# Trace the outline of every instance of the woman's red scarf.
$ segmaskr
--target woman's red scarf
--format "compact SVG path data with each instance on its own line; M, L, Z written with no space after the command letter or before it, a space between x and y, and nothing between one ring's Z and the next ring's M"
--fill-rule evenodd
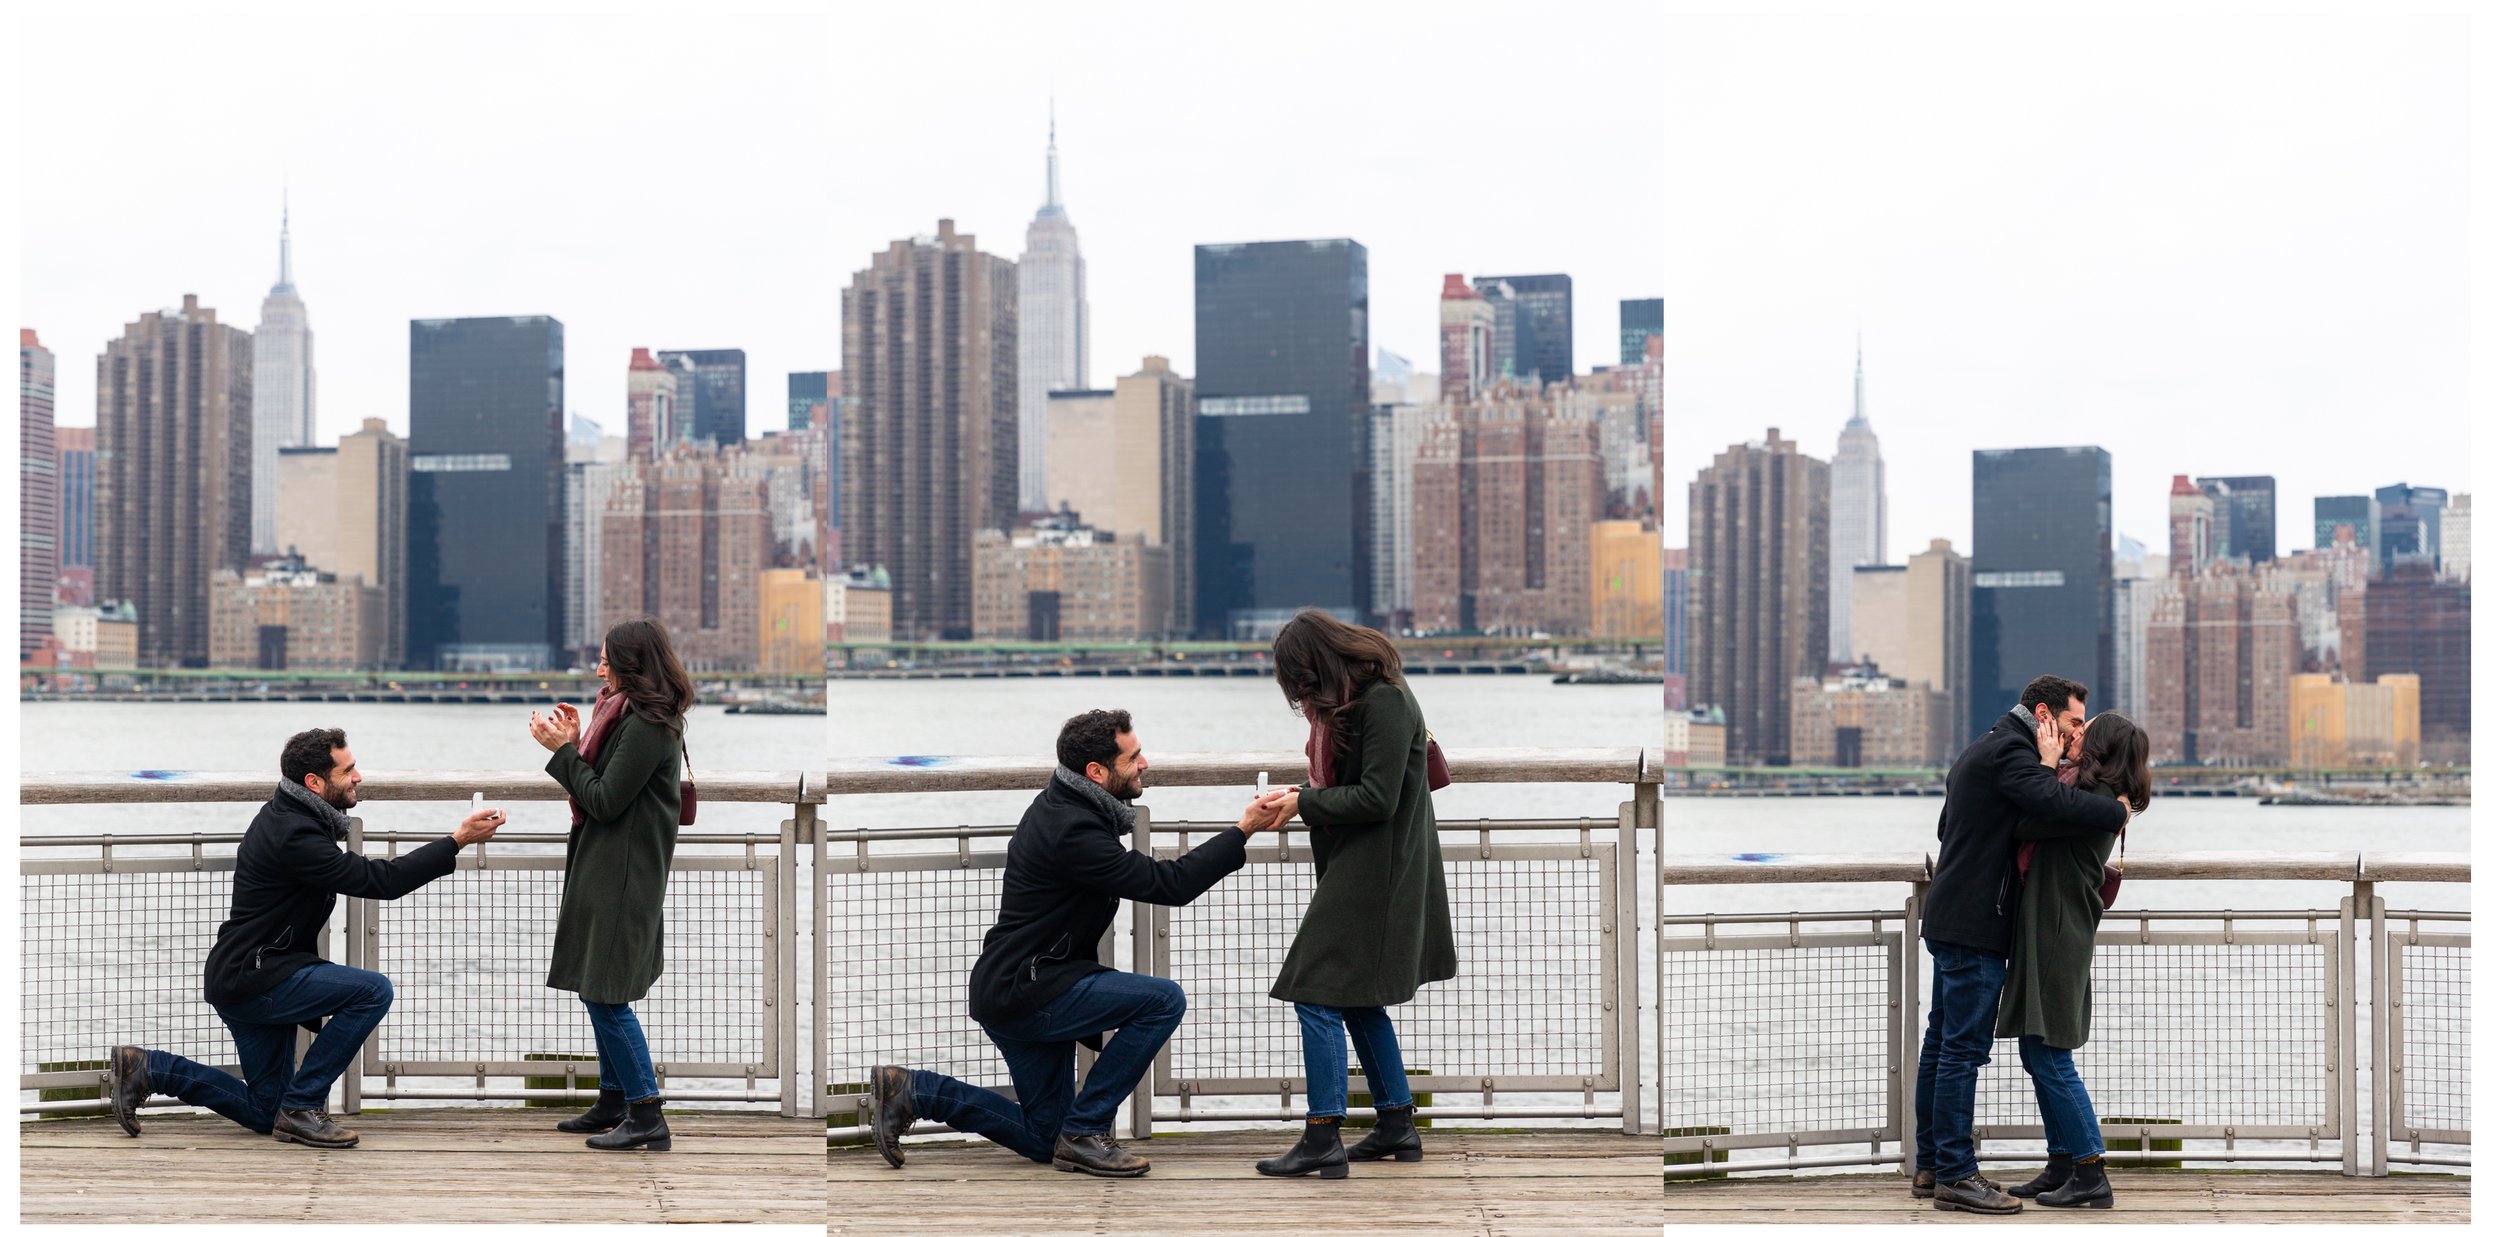
M603 686L595 700L591 716L576 744L577 751L585 763L595 764L597 754L625 714L625 696L613 688ZM568 799L573 827L577 828L587 823L587 817L579 804Z
M1334 734L1323 713L1306 704L1305 708L1311 728L1305 749L1308 772L1308 787L1313 789L1329 787L1334 784Z

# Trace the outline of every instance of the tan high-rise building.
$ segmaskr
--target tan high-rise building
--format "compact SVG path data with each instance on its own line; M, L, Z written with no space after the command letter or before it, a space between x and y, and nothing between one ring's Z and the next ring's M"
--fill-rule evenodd
M842 299L844 409L840 458L843 552L852 563L887 568L892 582L895 636L908 640L968 638L973 630L972 551L975 533L1013 527L1018 499L1018 278L1014 263L979 251L973 238L942 218L936 236L896 241L855 274Z
M276 536L280 552L300 557L312 570L335 574L341 581L358 580L381 590L385 618L378 666L398 667L405 658L406 543L409 460L406 441L391 432L381 418L365 418L359 431L341 438L336 447L289 447L277 451Z
M100 599L130 601L137 610L139 664L148 668L208 665L211 650L210 586L215 571L244 569L250 552L254 352L250 333L217 322L216 313L186 294L181 308L143 314L98 357L94 538L96 596Z
M2421 758L2420 678L2411 674L2387 674L2373 684L2343 683L2326 674L2301 674L2291 678L2289 762L2294 768L2413 768Z
M1872 663L1887 676L1943 693L1952 707L1953 729L1958 730L1968 711L1971 579L1969 562L1944 539L1931 539L1928 549L1901 565L1859 566L1853 570L1851 660Z
M1696 476L1690 488L1687 651L1688 699L1697 706L1722 708L1727 724L1726 751L1730 765L1790 764L1790 710L1794 683L1822 680L1828 639L1829 468L1771 429L1762 441L1731 446Z
M345 579L295 563L278 562L247 574L221 570L212 583L212 667L230 669L347 671L379 668L385 628L382 591L356 578Z
M2180 578L2174 561L2170 586L2153 597L2146 639L2146 695L2139 720L2151 740L2151 758L2155 763L2243 766L2276 766L2287 760L2292 729L2289 687L2301 664L2296 587L2291 580L2263 566L2252 570L2222 559L2189 578Z
M341 491L336 447L306 445L277 448L271 455L275 468L274 546L277 553L296 556L317 571L336 571Z
M1195 410L1193 383L1172 370L1166 357L1147 356L1136 373L1120 377L1112 391L1052 392L1045 435L1047 498L1050 510L1072 509L1085 525L1172 551L1174 613L1161 629L1187 631L1194 629L1193 519L1191 482Z
M1057 525L1005 533L987 529L977 536L975 550L976 639L1012 641L1124 642L1163 637L1172 607L1171 549L1080 526Z
M1661 543L1657 528L1640 520L1599 520L1591 529L1591 634L1602 639L1655 643L1663 638Z
M1946 695L1920 683L1909 683L1883 674L1854 672L1817 681L1800 680L1792 685L1790 759L1796 766L1894 769L1944 766L1953 754L1950 707Z
M689 671L744 671L758 668L762 617L758 592L773 549L765 470L738 448L724 451L704 442L673 447L661 461L623 466L613 482L601 535L602 629L629 618L649 615L665 625Z
M1582 635L1591 627L1590 531L1603 507L1604 485L1592 404L1566 384L1535 391L1505 383L1466 404L1438 403L1424 420L1415 466L1415 626L1418 631Z
M761 573L759 585L759 670L769 674L821 674L824 667L824 590L820 581L804 569L772 569Z

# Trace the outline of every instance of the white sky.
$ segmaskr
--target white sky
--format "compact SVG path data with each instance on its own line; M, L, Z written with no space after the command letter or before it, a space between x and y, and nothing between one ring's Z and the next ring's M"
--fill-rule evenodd
M1969 453L1976 448L2095 443L2112 452L2116 530L2163 551L2171 475L2276 475L2280 547L2310 544L2310 499L2405 481L2468 490L2468 50L2462 18L1964 17L1673 19L1662 72L1669 115L1668 466L1671 499L1713 453L1774 426L1828 460L1850 408L1852 331L1865 330L1870 415L1889 468L1891 562L1943 535L1969 551ZM1685 506L1669 501L1668 544L1683 544Z
M1232 9L1154 4L950 7L891 17L207 17L26 18L22 90L20 317L59 355L59 422L92 424L94 357L125 322L195 291L228 322L249 328L275 275L280 184L292 183L296 280L313 323L324 439L373 414L406 431L407 321L416 317L547 313L566 324L569 409L618 430L629 349L744 347L749 355L749 434L783 425L785 372L839 367L839 289L883 245L951 218L1011 259L1042 196L1046 107L1056 90L1065 198L1088 260L1098 386L1158 351L1191 373L1193 243L1351 235L1370 249L1374 341L1433 370L1440 275L1567 272L1576 279L1578 364L1613 363L1618 299L1662 294L1665 123L1654 66L1667 18L1648 4L1558 7L1528 22L1500 3L1438 5L1429 21L1369 17L1359 5L1261 4L1254 22Z

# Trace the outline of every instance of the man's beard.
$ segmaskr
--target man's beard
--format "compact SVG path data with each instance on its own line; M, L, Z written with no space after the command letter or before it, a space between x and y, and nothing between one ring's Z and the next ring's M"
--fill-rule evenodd
M1126 783L1105 787L1113 796L1123 801L1132 801L1143 796L1143 773L1131 777Z
M319 796L331 806L342 811L356 806L356 793L354 789L334 783L325 783L325 787Z

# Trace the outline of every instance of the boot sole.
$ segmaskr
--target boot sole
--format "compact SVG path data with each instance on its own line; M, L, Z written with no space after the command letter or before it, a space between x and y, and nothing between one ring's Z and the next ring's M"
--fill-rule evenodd
M2020 1206L2003 1209L1986 1208L1952 1202L1938 1197L1933 1204L1935 1209L1943 1211L1957 1211L1980 1215L2011 1215L2018 1214L2024 1209Z
M1079 1173L1100 1177L1122 1179L1142 1177L1150 1171L1151 1165L1145 1165L1132 1169L1109 1169L1090 1166L1067 1160L1054 1159L1053 1167L1062 1172Z
M1315 1173L1323 1179L1331 1180L1346 1179L1349 1175L1349 1169L1346 1164L1316 1166L1293 1172L1272 1171L1262 1166L1254 1166L1261 1175L1283 1178L1303 1177Z
M643 1150L664 1152L672 1149L673 1137L663 1137L620 1147L603 1147L592 1145L590 1149L606 1151L632 1151Z
M2059 1209L2112 1209L2114 1205L2114 1197L2104 1197L2075 1203L2053 1203L2043 1199L2035 1199L2039 1205Z
M343 1141L317 1141L273 1131L273 1135L277 1141L312 1147L319 1149L349 1149L358 1145L358 1140L353 1138Z
M1374 1155L1354 1155L1349 1153L1349 1162L1371 1162L1392 1161L1406 1163L1420 1162L1423 1158L1423 1153L1419 1148Z

